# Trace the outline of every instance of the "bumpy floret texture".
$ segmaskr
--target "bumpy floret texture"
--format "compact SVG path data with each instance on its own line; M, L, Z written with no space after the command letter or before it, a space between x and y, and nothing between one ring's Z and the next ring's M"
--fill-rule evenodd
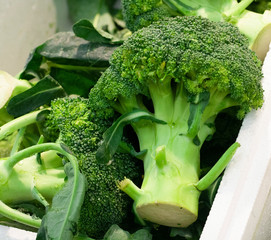
M111 66L102 76L91 94L92 101L96 103L95 96L105 97L114 103L119 96L130 97L134 94L141 94L146 95L151 83L165 82L171 79L177 83L182 82L187 92L193 95L198 94L205 91L210 92L214 89L227 93L241 106L238 115L241 118L249 111L253 108L257 108L262 105L263 93L260 81L262 77L261 67L261 63L256 56L248 47L248 39L240 33L238 29L230 24L223 22L213 22L207 19L199 17L176 17L174 18L169 18L156 22L151 25L136 32L119 48L113 54L110 61Z
M85 175L87 184L87 189L83 205L81 211L80 219L78 224L80 232L85 233L89 236L97 238L102 236L112 224L120 224L126 219L131 212L131 199L117 187L117 182L123 180L126 176L135 180L141 177L141 169L137 166L138 162L128 154L122 153L115 153L113 161L106 165L100 164L96 161L96 151L102 138L103 132L113 123L108 120L98 118L88 106L89 104L87 99L77 98L72 99L68 98L63 98L53 101L52 108L51 119L55 120L60 132L60 138L71 150L75 155L79 161L79 165L81 172Z
M131 31L135 31L143 27L145 27L151 24L152 22L160 20L160 19L165 17L169 17L173 15L173 11L171 10L161 0L146 0L148 1L140 0L135 0L137 1L129 0L122 0L122 7L125 23L126 21L127 28L131 30Z

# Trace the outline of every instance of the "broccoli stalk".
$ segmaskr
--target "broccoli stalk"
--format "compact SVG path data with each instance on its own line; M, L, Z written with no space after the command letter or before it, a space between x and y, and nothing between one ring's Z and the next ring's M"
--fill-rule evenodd
M133 184L128 178L121 182L119 187L134 200L137 213L143 219L163 225L175 227L187 227L197 219L198 205L198 200L201 192L213 183L226 166L231 159L239 144L235 143L216 164L213 170L204 177L206 178L199 181L200 169L200 149L206 138L214 133L214 121L217 113L227 108L237 104L233 99L228 96L227 92L224 94L218 91L213 92L209 98L207 93L200 94L193 102L188 102L185 97L184 88L177 90L177 94L173 95L173 90L170 83L172 79L168 80L164 83L149 84L149 88L150 94L154 108L154 115L157 119L161 119L168 124L146 123L133 123L132 126L137 134L141 150L148 149L148 151L144 157L144 179L140 189ZM129 100L123 99L121 104L123 108ZM130 109L130 105L126 107Z
M126 123L131 125L138 139L139 149L143 152L144 178L140 188L127 178L119 183L119 187L133 199L136 212L144 220L164 225L176 227L185 227L197 220L199 193L207 188L218 176L223 170L239 146L238 142L232 145L225 153L211 170L200 181L200 151L203 143L211 137L215 131L215 119L219 113L230 108L236 109L237 117L241 119L252 109L256 109L262 105L263 99L263 92L260 81L262 77L260 61L248 47L248 41L233 25L223 22L214 22L202 17L189 16L163 19L137 31L115 51L110 60L111 65L105 72L91 91L89 96L91 109L95 110L95 115L109 114L112 107L121 114L119 118L106 133L111 133L104 135L104 140L101 146L105 153L111 153L102 155L107 161L112 160L112 151L120 140L121 128ZM132 114L141 111L143 114Z
M62 159L58 154L62 154L70 160L74 162L74 157L67 152L57 143L43 143L42 137L38 144L19 150L24 137L25 127L36 122L38 115L44 110L38 110L10 121L1 127L0 132L0 141L14 132L18 131L13 147L8 157L0 159L0 183L1 187L0 196L0 214L13 221L19 222L25 225L37 228L40 227L41 219L32 217L11 207L28 202L35 202L47 207L56 193L63 187L65 180L65 174Z
M12 120L12 116L8 114L7 110L6 112L6 107L9 100L14 96L30 88L31 88L31 83L30 85L29 81L23 80L19 80L13 77L9 74L7 72L1 71L0 72L0 87L1 85L0 92L1 97L0 102L0 126Z
M0 127L5 124L13 120L13 116L8 113L7 109L7 105L11 98L28 89L32 87L29 81L16 79L6 72L0 70L0 97L1 95L0 104ZM16 139L16 132L12 133L7 138L0 140L0 157L8 156ZM23 146L28 146L32 144L35 140L36 136L35 131L36 133L34 126L27 129L23 142Z

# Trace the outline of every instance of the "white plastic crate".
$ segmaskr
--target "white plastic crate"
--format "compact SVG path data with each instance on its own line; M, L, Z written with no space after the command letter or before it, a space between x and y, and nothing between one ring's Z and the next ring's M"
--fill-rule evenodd
M262 82L264 90L264 104L262 108L256 111L252 111L245 117L237 139L241 146L237 151L227 168L224 175L200 239L203 240L271 240L271 140L271 49L267 55L264 62L263 69L264 77Z

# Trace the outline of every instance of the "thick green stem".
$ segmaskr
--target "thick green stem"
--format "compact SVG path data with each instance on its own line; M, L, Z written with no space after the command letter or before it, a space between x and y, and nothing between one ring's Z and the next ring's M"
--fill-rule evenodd
M236 151L239 146L240 148L240 144L236 142L232 145L229 148L222 156L218 161L211 169L199 182L195 184L195 186L199 191L203 191L209 187L218 177L223 171L226 167L232 158Z
M16 131L21 128L25 127L36 122L37 121L37 117L44 109L43 110L39 110L26 114L11 121L0 127L0 140L1 140L6 137L10 134Z
M263 61L265 57L267 52L268 52L271 39L271 11L267 10L262 14L246 10L238 17L237 23L235 24L244 35L248 38L249 42L249 46L256 54L259 58Z
M41 224L41 219L35 219L29 215L23 213L17 210L11 208L5 204L0 200L0 214L6 217L15 221L23 224L29 226L36 228L39 228Z
M63 162L61 157L59 156L57 151L53 150L48 150L50 151L42 152L40 155L41 165L46 169L51 169L58 168L62 166L63 166Z
M163 225L178 227L183 227L187 226L196 220L198 211L198 200L200 193L193 185L198 182L199 170L199 147L194 144L191 138L177 134L178 130L172 130L172 126L167 125L168 136L173 133L170 138L164 138L164 145L154 145L147 153L144 159L144 179L140 190L135 185L130 183L125 186L128 190L124 190L135 200L136 210L140 217L146 220ZM160 127L155 129L159 131Z
M155 117L164 121L168 122L172 121L173 112L174 100L173 91L171 87L171 82L170 80L166 80L158 83L156 82L150 82L149 85L149 89L151 97L153 104Z
M56 192L63 187L65 175L62 167L59 171L56 169L39 169L38 173L36 167L41 165L35 162L28 170L29 171L21 170L28 166L27 164L28 160L35 159L33 155L43 151L56 151L66 157L71 164L74 171L74 191L78 190L79 180L79 168L77 160L74 156L70 154L68 149L63 145L55 143L43 143L41 144L32 146L26 149L21 150L9 158L1 161L0 175L2 179L1 178L0 198L2 201L0 205L0 213L12 220L17 221L30 226L39 227L40 225L40 221L34 220L29 216L22 215L21 213L7 206L7 205L3 203L4 200L7 204L13 202L14 204L21 199L25 201L37 200L46 206L48 205L47 199L43 196L53 195L51 197L52 198ZM19 198L14 199L14 195L18 189L20 189ZM23 164L15 165L23 160ZM15 189L10 189L13 185ZM23 183L20 187L21 182ZM17 173L21 172L21 174ZM17 182L17 184L13 183Z
M237 4L234 6L233 6L227 11L225 13L226 16L231 17L237 16L241 14L254 0L243 0Z
M8 179L11 173L13 168L18 162L35 154L38 153L45 151L53 150L58 152L62 154L68 158L76 169L78 169L76 158L63 149L60 144L54 143L42 143L44 144L35 145L22 150L16 153L10 157L8 159L1 162L0 176L0 180L1 184L3 184L8 181Z

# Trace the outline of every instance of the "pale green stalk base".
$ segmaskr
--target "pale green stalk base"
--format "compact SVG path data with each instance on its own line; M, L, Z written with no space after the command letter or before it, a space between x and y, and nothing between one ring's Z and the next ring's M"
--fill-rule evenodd
M120 188L130 196L134 201L136 211L141 219L166 226L175 227L185 227L191 224L197 219L198 213L198 200L201 192L193 185L198 182L199 170L199 151L200 147L195 145L189 137L176 135L175 141L169 141L167 145L160 145L153 150L148 152L144 159L144 180L140 189L128 179L123 180L120 184ZM162 132L166 134L166 129L172 129L167 126L158 126Z
M130 179L125 179L119 183L119 187L134 200L134 207L138 216L145 221L149 221L161 225L172 227L187 227L197 220L199 199L200 193L211 185L223 171L240 145L239 143L234 143L222 156L209 172L200 180L198 180L199 172L199 151L200 147L195 145L191 141L190 144L188 138L183 136L179 137L182 142L187 144L189 147L183 149L181 144L174 153L179 154L179 158L170 151L164 146L157 147L155 153L147 154L144 161L145 171L144 179L140 190Z
M240 17L239 16L236 25L240 30L240 31L248 37L250 43L250 47L262 61L263 61L269 49L269 47L271 40L271 11L266 10L263 14L259 14L254 12L248 11L244 11Z

